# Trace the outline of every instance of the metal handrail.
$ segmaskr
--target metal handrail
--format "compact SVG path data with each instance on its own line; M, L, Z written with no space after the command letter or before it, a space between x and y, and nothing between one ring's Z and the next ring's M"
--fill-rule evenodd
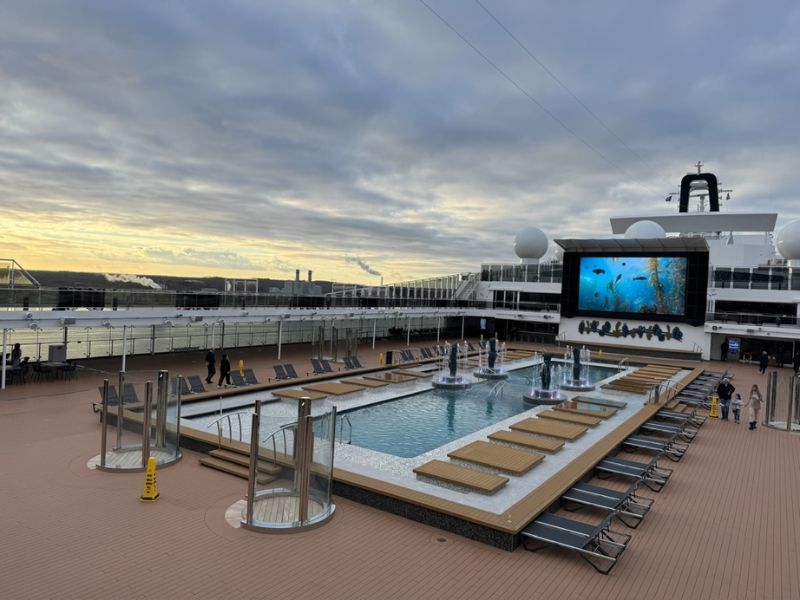
M224 426L223 428L223 422L227 420L229 433L228 438L229 441L234 441L232 435L232 424L231 417L236 416L238 422L239 430L238 441L242 442L242 421L241 419L242 415L248 415L252 414L252 411L242 411L234 413L229 413L222 416L213 422L207 425L206 428L209 429L216 424L218 432L218 444L221 448L222 443Z

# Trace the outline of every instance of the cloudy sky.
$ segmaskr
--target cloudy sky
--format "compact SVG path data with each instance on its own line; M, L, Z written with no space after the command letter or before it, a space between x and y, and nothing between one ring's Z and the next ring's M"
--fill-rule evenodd
M678 210L662 201L699 159L735 192L724 210L780 210L779 225L799 216L800 4L787 0L759 3L727 0L522 2L508 0L128 1L0 0L0 254L33 269L63 269L155 274L292 277L296 268L314 270L315 278L375 284L479 269L480 262L514 261L513 238L524 225L539 226L551 237L607 235L608 216L635 210Z

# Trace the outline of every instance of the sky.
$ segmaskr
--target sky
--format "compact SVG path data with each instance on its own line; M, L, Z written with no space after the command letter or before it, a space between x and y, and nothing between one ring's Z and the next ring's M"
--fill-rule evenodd
M478 270L481 263L516 262L512 241L524 226L540 227L550 238L608 236L611 215L678 210L663 201L699 159L732 193L723 211L780 211L779 227L799 217L800 140L800 5L796 2L727 0L522 2L506 0L246 1L0 0L0 257L16 259L24 268L164 275L293 278L295 269L314 270L314 278L373 285Z

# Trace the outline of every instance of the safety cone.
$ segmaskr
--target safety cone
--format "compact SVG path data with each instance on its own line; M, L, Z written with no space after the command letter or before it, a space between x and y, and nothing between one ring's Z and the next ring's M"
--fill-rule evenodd
M711 395L711 406L710 410L709 417L714 418L718 418L720 417L718 409L718 397L715 395Z
M157 488L156 473L156 459L153 457L149 457L146 472L146 476L143 493L139 499L143 502L155 502L159 497L159 493Z

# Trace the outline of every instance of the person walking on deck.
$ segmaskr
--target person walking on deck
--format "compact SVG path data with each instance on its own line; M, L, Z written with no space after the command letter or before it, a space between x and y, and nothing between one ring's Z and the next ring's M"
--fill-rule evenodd
M728 356L729 346L729 342L728 338L725 338L721 345L721 349L720 358L721 361L726 361Z
M749 399L746 404L749 408L749 430L754 430L756 429L763 400L759 389L758 385L754 384L751 389Z
M740 423L741 410L743 405L743 402L740 394L736 393L731 403L731 408L733 412L734 416L735 423L738 424Z
M769 358L767 351L763 349L759 362L759 373L763 375L766 371L768 366Z
M797 375L800 370L800 349L798 349L795 353L792 360L793 368L795 375Z
M216 372L216 359L214 351L211 348L206 355L205 360L207 364L207 372L206 383L212 384L213 378Z
M730 379L726 377L722 380L717 389L717 394L720 400L721 412L721 420L728 420L730 402L735 389L735 387L730 383Z
M231 385L231 380L230 376L231 366L226 354L223 354L221 359L220 366L220 375L218 385L218 387L222 387L224 380L227 384Z

